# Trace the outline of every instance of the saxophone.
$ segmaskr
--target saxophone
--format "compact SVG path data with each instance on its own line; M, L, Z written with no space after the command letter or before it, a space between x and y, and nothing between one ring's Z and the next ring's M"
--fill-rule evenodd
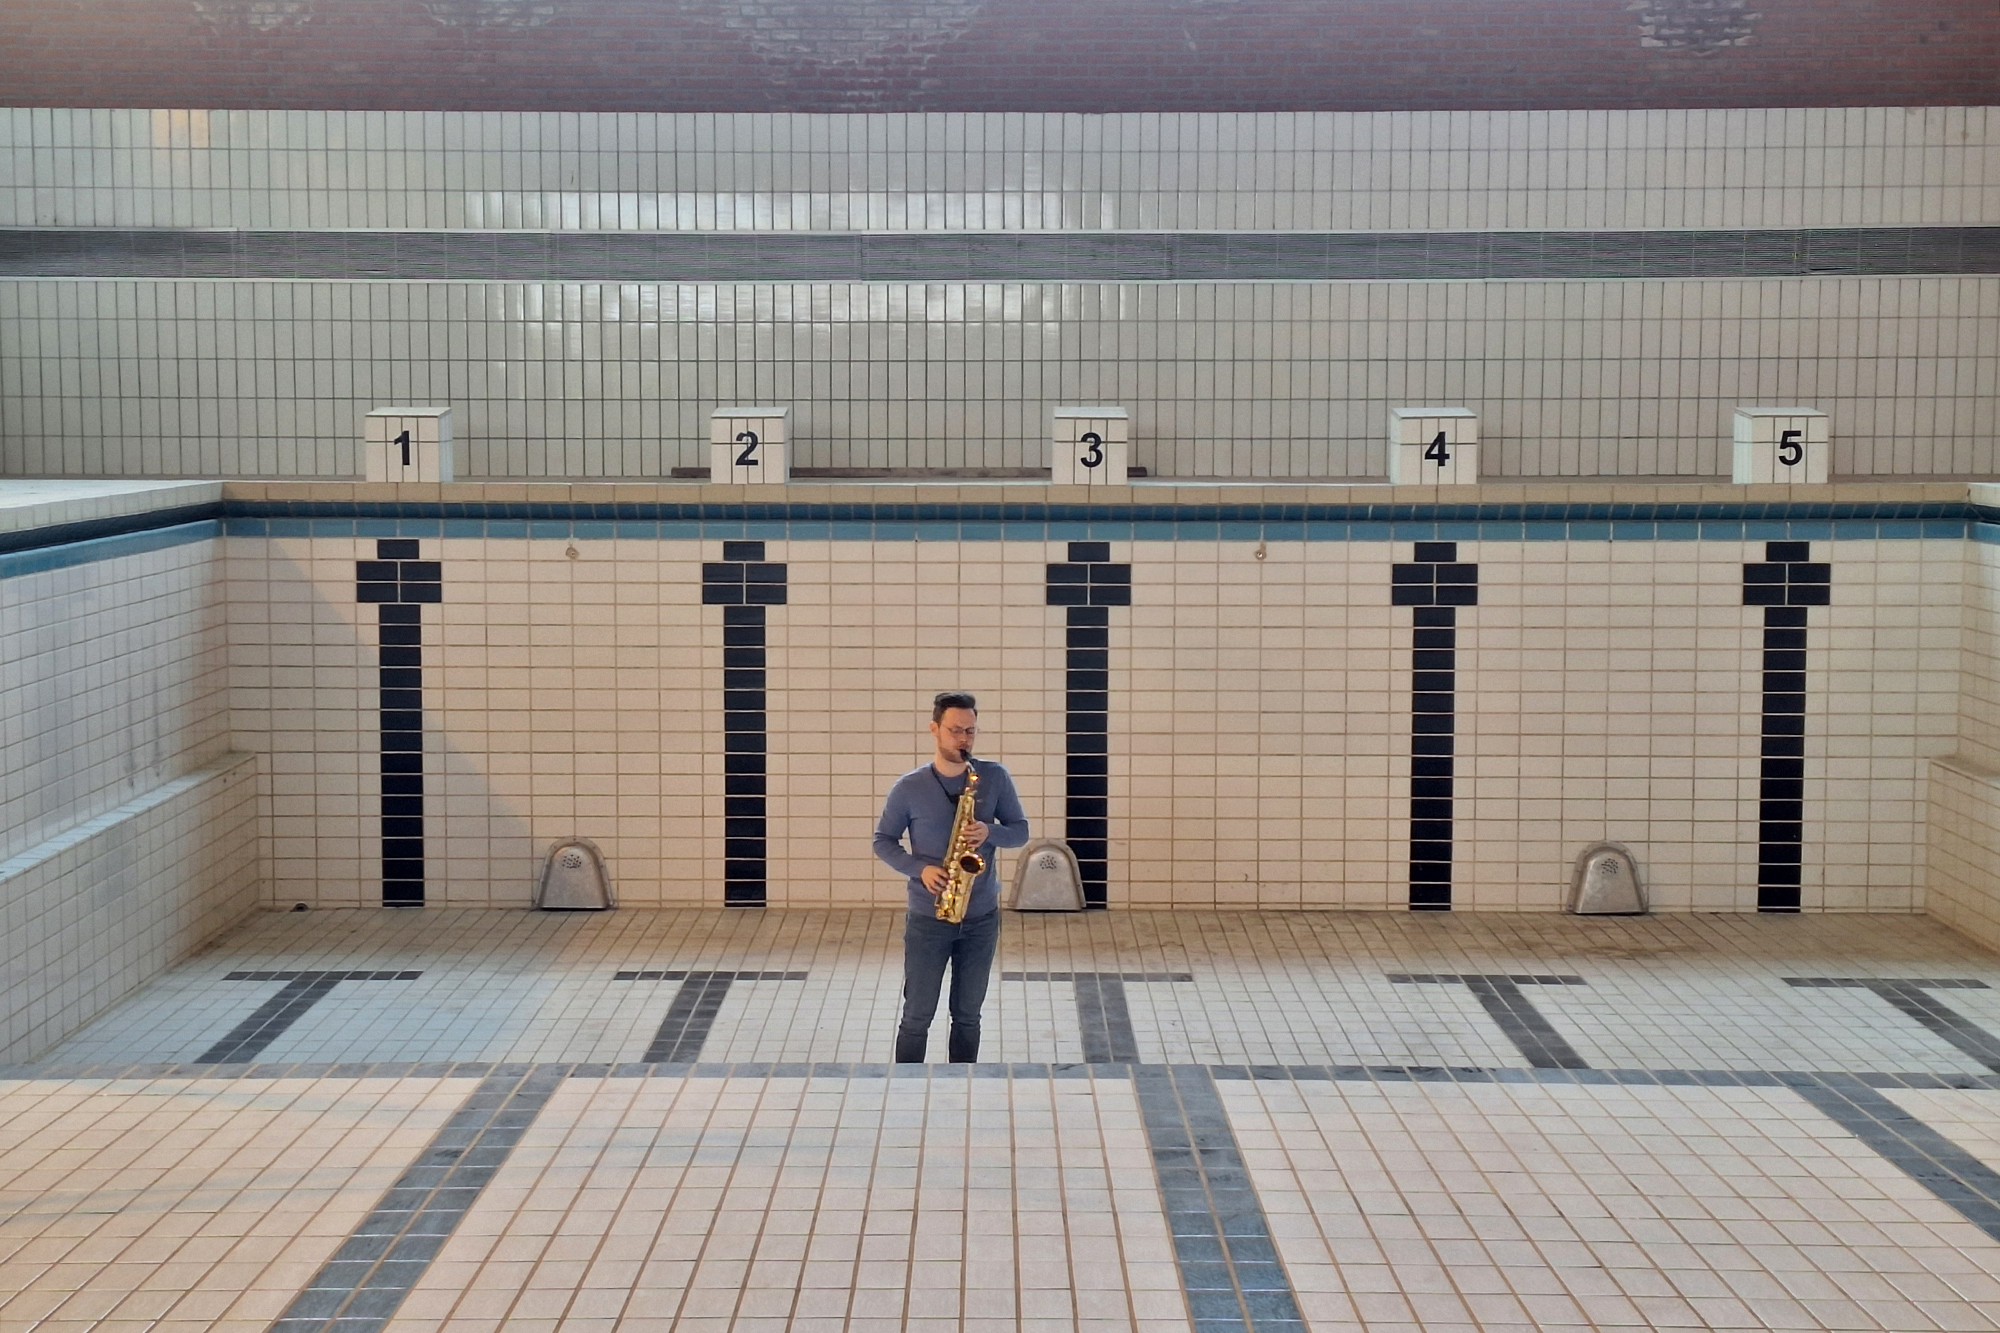
M965 840L967 827L975 821L974 811L978 774L968 761L965 786L958 801L944 861L947 879L937 898L936 919L956 924L964 920L973 884L986 868L986 861Z

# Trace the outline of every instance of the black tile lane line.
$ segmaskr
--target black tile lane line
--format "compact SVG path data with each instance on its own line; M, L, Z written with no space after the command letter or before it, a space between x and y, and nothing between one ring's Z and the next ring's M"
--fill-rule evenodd
M614 980L678 980L682 982L660 1026L639 1063L646 1064L692 1064L698 1061L722 1002L734 981L803 980L809 975L803 971L651 970L617 971Z
M271 1326L272 1333L374 1333L384 1328L571 1069L566 1065L518 1065L496 1068L481 1083L348 1238Z
M1984 981L1968 979L1800 977L1784 979L1787 985L1804 988L1865 988L1966 1055L2000 1073L2000 1038L1928 993L1934 990L1967 989L1990 989Z
M1265 1333L1305 1333L1303 1320L1211 1074L1202 1066L1138 1065L1131 1074L1174 1245L1177 1263L1196 1333L1255 1330Z
M1579 986L1589 984L1580 976L1539 974L1389 974L1388 981L1401 984L1462 984L1479 999L1485 1009L1533 1068L1588 1069L1588 1064L1553 1027L1519 988L1524 985Z
M1391 605L1411 607L1413 652L1408 875L1408 905L1411 911L1450 911L1453 901L1457 609L1478 605L1478 565L1458 562L1458 544L1444 541L1416 541L1412 561L1392 566Z
M1131 606L1132 565L1111 563L1111 543L1102 541L1067 542L1067 562L1047 564L1046 604L1066 608L1065 838L1076 859L1086 909L1102 909L1108 905L1109 837L1109 771L1108 738L1110 682L1109 640L1110 608Z
M1766 561L1743 565L1743 605L1763 608L1762 704L1757 895L1759 912L1798 912L1803 904L1804 785L1808 608L1830 605L1831 565L1812 562L1809 541L1772 541L1765 544Z
M441 602L441 562L421 560L418 539L378 539L375 559L356 562L357 602L377 607L380 752L380 811L382 902L384 906L419 907L425 902L426 873L424 748L422 686L422 606Z
M788 604L787 565L766 562L766 544L761 541L723 541L721 560L702 564L703 604L723 607L724 874L723 899L725 906L760 907L767 903L768 824L767 607Z
M344 971L237 971L226 974L224 980L282 981L287 984L196 1059L197 1064L247 1062L262 1052L341 981L415 980L422 975L421 971L348 970Z
M2000 1174L1882 1094L1848 1074L1787 1075L1783 1083L1942 1200L1995 1240L2000 1240Z
M1126 982L1192 982L1192 974L1163 972L1022 972L1002 972L1002 981L1072 981L1086 1064L1137 1063L1139 1059L1124 988Z

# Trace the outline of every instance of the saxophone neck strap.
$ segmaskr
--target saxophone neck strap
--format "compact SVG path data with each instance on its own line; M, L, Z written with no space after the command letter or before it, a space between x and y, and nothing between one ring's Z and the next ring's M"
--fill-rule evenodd
M934 763L929 766L935 781L948 801L955 803L961 798L964 790L964 784L970 780L971 766L968 762L966 773L960 775L961 781L961 787L959 793L953 793L946 785L944 777Z

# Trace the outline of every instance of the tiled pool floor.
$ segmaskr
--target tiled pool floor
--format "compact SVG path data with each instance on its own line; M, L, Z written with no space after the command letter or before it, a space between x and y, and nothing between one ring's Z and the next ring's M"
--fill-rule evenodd
M893 912L622 912L594 915L435 911L262 914L0 1083L0 1329L947 1329L1988 1329L2000 1319L2000 959L1921 918L1690 916L1637 919L1394 914L1126 912L1007 920L981 1066L891 1069L900 916Z

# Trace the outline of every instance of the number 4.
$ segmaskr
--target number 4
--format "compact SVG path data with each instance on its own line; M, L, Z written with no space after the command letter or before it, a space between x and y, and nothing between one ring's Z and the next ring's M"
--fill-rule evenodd
M1447 447L1447 433L1441 430L1423 451L1422 458L1443 465L1449 462L1451 455Z

